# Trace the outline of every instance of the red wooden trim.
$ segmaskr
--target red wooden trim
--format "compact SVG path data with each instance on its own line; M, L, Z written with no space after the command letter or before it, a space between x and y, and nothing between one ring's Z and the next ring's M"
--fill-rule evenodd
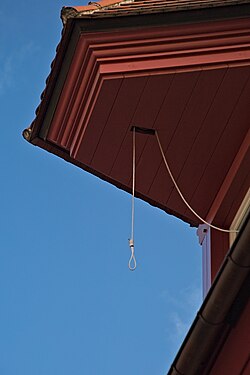
M206 218L206 222L207 221L211 223L215 217L233 181L245 156L249 149L250 141L250 130L249 130L231 166L228 172L226 177L223 182L219 191L212 205Z
M224 232L222 232L212 229L209 230L210 240L210 245L211 261L210 259L211 265L211 281L212 283L218 271L222 264L226 254L228 252L229 248L229 234Z
M180 72L214 68L232 65L250 65L250 29L248 20L236 20L202 24L144 29L134 29L129 31L119 30L111 32L82 34L79 39L73 60L64 85L63 93L60 97L53 119L48 136L48 140L55 143L59 146L71 151L71 156L75 156L94 106L97 96L100 91L103 80L115 78L122 75L131 76L149 75L176 71Z

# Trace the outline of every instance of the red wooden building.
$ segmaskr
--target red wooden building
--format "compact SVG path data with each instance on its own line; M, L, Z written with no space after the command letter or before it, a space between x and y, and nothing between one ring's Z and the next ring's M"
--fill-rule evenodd
M197 226L199 238L203 251L203 287L205 299L189 332L168 374L203 375L250 375L250 369L250 318L249 290L250 250L249 194L250 178L249 170L250 160L250 0L102 0L85 6L62 8L63 29L62 36L33 124L22 133L28 141L47 150L131 193L132 135L132 126L147 129L136 135L136 196L178 217L193 226ZM179 195L167 170L154 131L159 135L164 154L171 168L172 173L187 202L205 221L227 231L219 231L205 224L188 208ZM237 234L226 232L231 230L240 230Z

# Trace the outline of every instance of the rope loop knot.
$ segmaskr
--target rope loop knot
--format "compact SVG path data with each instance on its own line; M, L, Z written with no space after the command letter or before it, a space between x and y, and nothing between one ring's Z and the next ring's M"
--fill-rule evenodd
M134 243L133 239L129 239L129 245L131 252L131 256L128 263L128 266L131 271L134 271L136 269L136 265L137 266L135 257L134 252Z

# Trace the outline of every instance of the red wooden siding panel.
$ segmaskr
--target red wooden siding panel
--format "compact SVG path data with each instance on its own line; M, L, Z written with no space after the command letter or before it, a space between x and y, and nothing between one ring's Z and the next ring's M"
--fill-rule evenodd
M231 133L230 138L220 145L221 149L221 157L220 159L212 157L217 145L223 134L224 129L232 117L234 111L237 107L240 98L248 79L250 70L249 67L241 67L243 68L230 69L225 77L224 81L217 94L213 104L205 120L204 125L207 131L204 135L204 140L201 149L206 148L208 157L203 166L203 172L200 177L200 181L196 184L190 203L195 208L199 207L201 214L206 215L207 213L207 202L213 201L231 163L235 155L231 153L231 144L234 134ZM234 132L238 132L237 126L234 126ZM230 143L230 153L228 149ZM241 122L241 118L237 120ZM207 138L210 142L206 142ZM242 132L241 127L239 131Z
M109 117L102 134L101 141L97 146L90 164L92 168L98 170L107 175L109 175L110 168L113 164L119 151L122 142L127 132L130 128L132 119L146 85L148 77L140 77L134 78L128 77L123 80L122 84Z
M132 125L148 128L153 128L157 116L160 108L173 79L173 75L171 74L150 76L148 80L131 122ZM132 132L128 129L114 164L113 165L110 172L113 178L117 179L124 184L130 184L132 159ZM148 136L136 134L136 159L137 169L141 161L143 162L144 168L149 169L151 165L145 165L141 158L142 153L148 138Z
M232 222L234 218L235 212L240 205L242 201L242 197L246 197L245 196L250 186L250 148L244 159L241 166L236 175L233 183L230 187L224 201L221 206L220 211L215 217L215 220L222 223L225 227L229 227Z
M155 124L156 129L159 130L159 136L165 153L168 159L168 153L167 151L174 137L178 127L185 112L187 104L191 98L193 90L197 83L201 73L201 71L183 74L181 73L175 76L173 83L166 99ZM145 187L147 190L147 194L156 198L156 200L164 204L171 190L172 186L171 180L167 173L160 154L158 150L159 163L159 167L155 174ZM144 155L148 151L145 147ZM172 171L175 175L175 166Z
M218 143L212 157L216 162L227 163L222 165L222 170L227 170L227 174L216 196L216 198L210 208L207 216L207 220L213 220L230 187L232 184L236 174L245 156L249 149L250 141L249 114L250 81L248 80L238 103L223 134ZM233 157L233 161L228 169L227 161L225 158L225 144L228 145L226 152L230 151ZM232 198L231 197L231 203L229 199L230 206L232 202ZM222 213L223 217L225 218L225 213ZM233 200L234 200L239 197L234 197ZM240 197L243 199L244 195ZM248 168L245 170L248 172ZM217 167L219 171L218 165ZM250 180L249 185L250 187Z
M227 69L218 69L211 71L203 71L196 86L182 122L181 122L179 130L168 151L169 159L172 164L176 166L176 173L175 177L186 199L189 201L199 178L206 159L210 154L210 142L204 142L209 139L208 135L209 131L206 126L205 120L216 96L216 94L223 82ZM170 208L177 202L177 206L181 211L186 210L183 202L179 199L175 188L173 188L170 196L166 203ZM184 142L180 139L184 136ZM194 129L199 130L195 132Z
M95 110L93 111L89 120L88 126L85 126L84 132L82 134L80 140L76 141L75 151L71 150L73 157L85 164L90 165L91 160L94 153L96 149L97 145L101 138L103 130L112 110L113 105L121 87L124 78L118 78L116 79L108 80L104 80L102 85L102 89L97 99L95 106Z
M187 73L184 77L184 74L175 74L167 91L164 99L160 106L155 120L152 127L157 129L163 143L165 144L169 142L174 133L176 124L177 124L184 109L192 88L196 81L199 73L195 72L196 73ZM151 136L147 138L146 143L137 168L137 181L136 185L138 191L148 196L150 195L149 191L161 164L162 160L155 137ZM164 179L168 177L165 174ZM183 90L184 85L186 89Z
M211 281L213 281L222 263L229 248L229 237L228 233L222 232L214 229L210 229L210 235L211 257Z

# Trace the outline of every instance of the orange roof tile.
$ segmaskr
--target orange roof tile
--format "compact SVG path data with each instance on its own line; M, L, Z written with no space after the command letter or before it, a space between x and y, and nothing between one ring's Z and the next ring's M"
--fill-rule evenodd
M216 7L245 4L250 2L249 0L125 0L121 1L113 0L102 0L98 2L94 2L90 1L87 6L64 7L62 10L61 16L64 23L71 18L109 17L133 15L152 13L158 13L180 11L184 11L196 9L200 9Z

